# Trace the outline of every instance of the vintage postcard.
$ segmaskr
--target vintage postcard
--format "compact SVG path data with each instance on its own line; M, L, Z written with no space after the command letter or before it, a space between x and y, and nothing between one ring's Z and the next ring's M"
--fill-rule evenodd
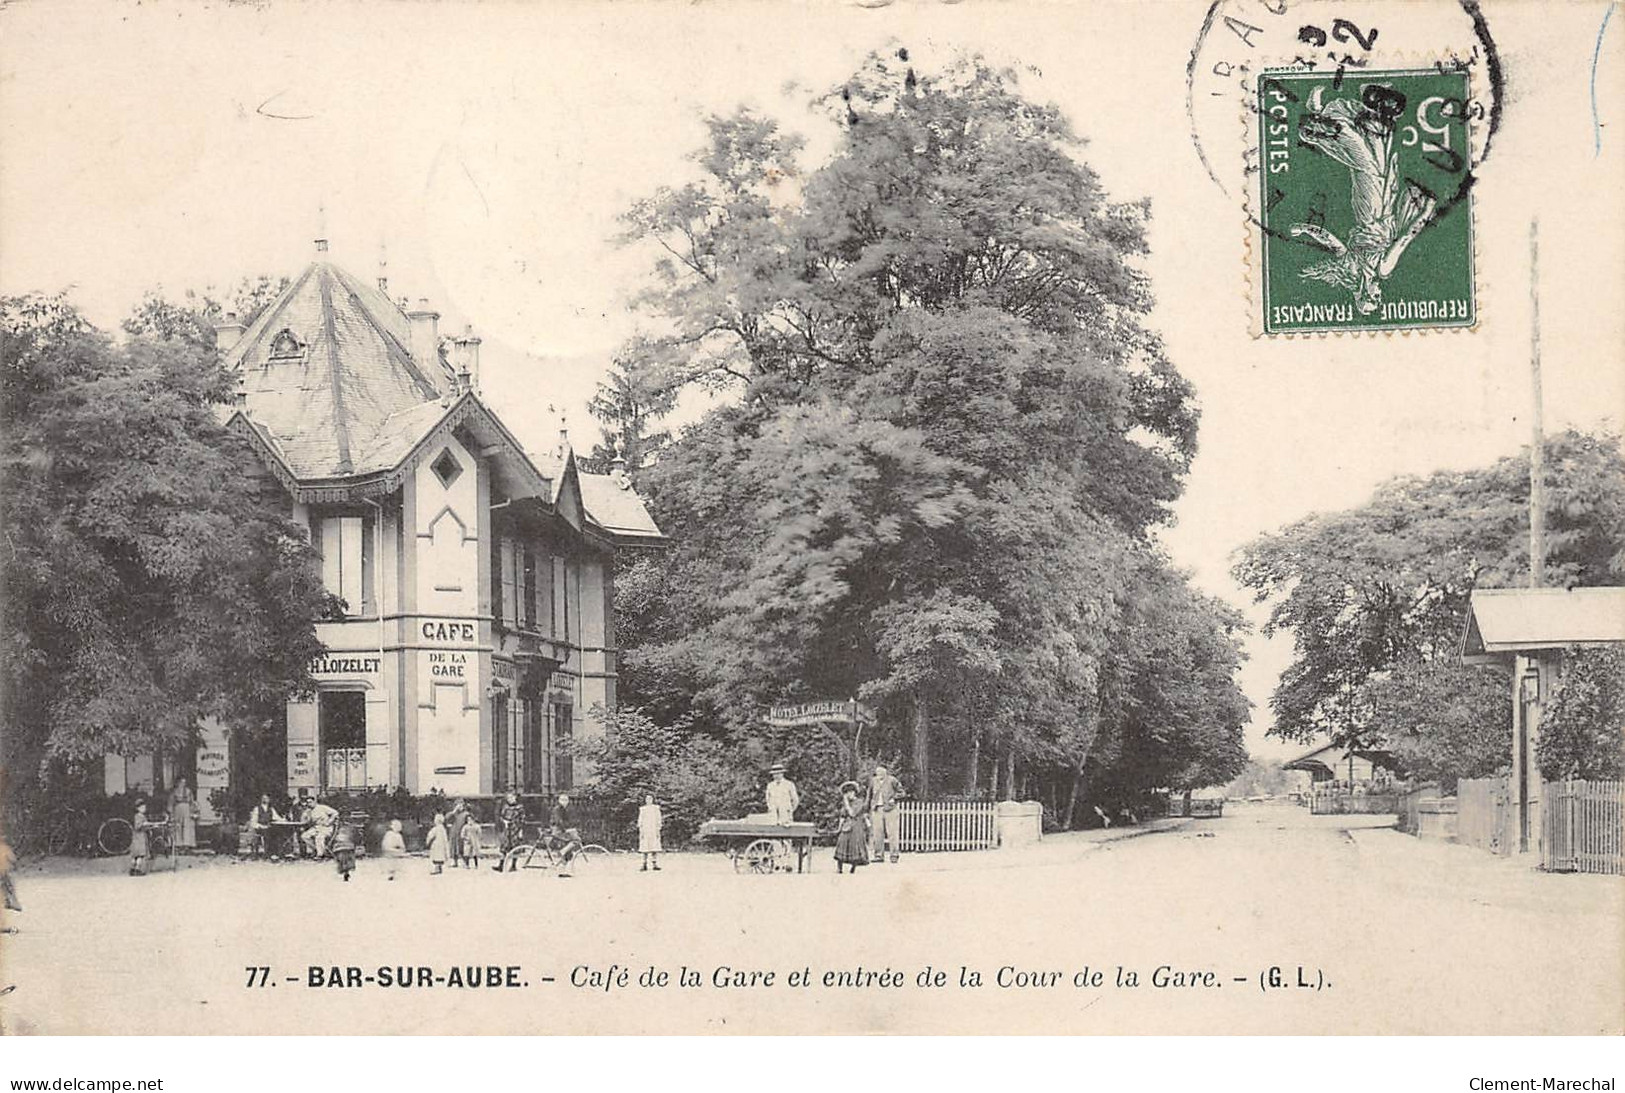
M0 525L3 529L0 1031L7 1035L1102 1034L1619 1034L1625 1031L1625 217L1625 26L1608 0L900 2L162 3L18 4L0 9Z

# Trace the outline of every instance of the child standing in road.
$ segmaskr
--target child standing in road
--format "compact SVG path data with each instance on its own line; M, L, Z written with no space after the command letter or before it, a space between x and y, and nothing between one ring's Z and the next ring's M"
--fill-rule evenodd
M450 840L443 814L436 812L433 825L427 836L426 843L429 859L432 865L432 875L441 875L449 853L449 844Z
M150 842L148 832L147 807L145 803L138 803L132 822L132 838L130 846L130 864L129 875L134 876L144 875L148 872L146 863L150 850Z
M461 830L461 857L466 867L477 869L479 865L482 827L479 821L474 816L469 815Z
M355 867L356 847L356 836L354 827L348 823L341 823L338 827L330 847L338 872L344 881L348 882Z
M407 854L400 820L396 819L390 821L389 829L384 835L381 842L381 850L387 865L387 879L392 882L396 877L400 862Z
M646 794L645 803L639 808L638 819L639 850L643 857L642 871L648 871L651 867L656 871L661 870L658 859L662 849L661 831L663 819L660 807L656 802L653 794Z

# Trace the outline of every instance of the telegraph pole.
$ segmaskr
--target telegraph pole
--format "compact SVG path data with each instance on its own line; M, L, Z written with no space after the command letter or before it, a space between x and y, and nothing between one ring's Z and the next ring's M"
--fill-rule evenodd
M1518 780L1514 799L1517 806L1519 851L1526 852L1537 847L1540 837L1538 774L1533 753L1539 729L1533 723L1539 716L1541 677L1539 658L1532 656L1515 658L1512 684L1514 704L1514 777ZM1528 586L1534 590L1543 586L1545 545L1544 458L1543 409L1541 374L1538 259L1538 220L1532 219L1530 229L1531 359L1531 426L1529 514L1530 522Z
M1530 453L1530 537L1529 544L1530 566L1528 580L1530 589L1542 588L1545 554L1544 453L1538 270L1538 221L1532 219L1530 233L1531 288L1532 321L1531 334L1532 436Z

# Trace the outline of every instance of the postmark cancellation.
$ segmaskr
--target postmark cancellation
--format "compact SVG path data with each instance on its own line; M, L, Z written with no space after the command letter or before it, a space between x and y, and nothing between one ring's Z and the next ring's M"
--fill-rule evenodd
M1472 124L1474 108L1466 69L1440 65L1430 68L1319 71L1300 68L1265 69L1257 74L1249 120L1258 152L1250 229L1255 331L1273 335L1406 331L1474 327L1477 323L1472 201Z

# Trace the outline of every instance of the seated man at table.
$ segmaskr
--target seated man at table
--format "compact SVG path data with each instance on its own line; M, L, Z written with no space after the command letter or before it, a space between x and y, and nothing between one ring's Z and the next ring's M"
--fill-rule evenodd
M250 849L252 854L263 857L267 853L268 841L272 824L283 820L282 816L272 807L268 794L262 794L258 803L249 813L247 824L250 835Z
M301 835L301 840L307 852L317 860L326 856L328 846L336 830L339 814L325 799L318 797L308 814L308 825Z

